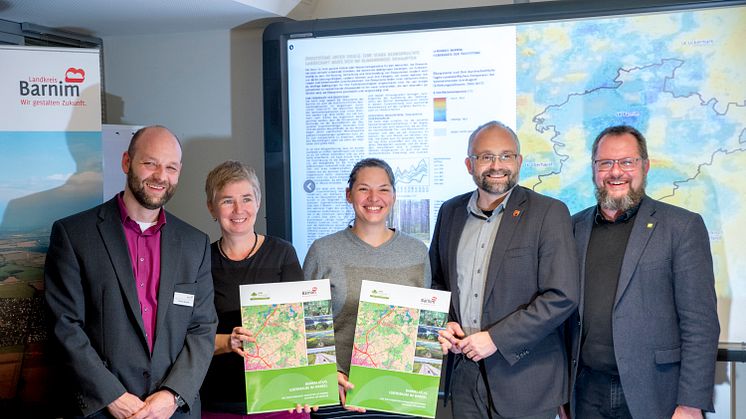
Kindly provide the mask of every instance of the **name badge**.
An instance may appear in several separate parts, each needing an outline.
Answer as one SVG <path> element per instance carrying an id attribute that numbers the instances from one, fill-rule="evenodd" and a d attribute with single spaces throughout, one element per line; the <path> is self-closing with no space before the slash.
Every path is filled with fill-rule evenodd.
<path id="1" fill-rule="evenodd" d="M 194 295 L 185 293 L 175 292 L 174 295 L 173 304 L 177 305 L 193 307 L 194 301 Z"/>

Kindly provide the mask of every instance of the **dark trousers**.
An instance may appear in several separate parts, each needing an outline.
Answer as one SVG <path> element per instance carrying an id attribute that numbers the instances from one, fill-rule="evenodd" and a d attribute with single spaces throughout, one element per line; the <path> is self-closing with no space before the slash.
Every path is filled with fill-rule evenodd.
<path id="1" fill-rule="evenodd" d="M 624 394 L 619 376 L 596 371 L 589 368 L 583 367 L 577 377 L 575 391 L 576 412 L 575 419 L 632 419 Z"/>
<path id="2" fill-rule="evenodd" d="M 454 418 L 473 419 L 508 419 L 499 414 L 496 407 L 492 401 L 485 377 L 484 362 L 474 362 L 458 354 L 455 361 L 451 386 L 452 392 L 452 412 Z M 557 408 L 536 414 L 513 419 L 555 419 L 557 412 Z"/>

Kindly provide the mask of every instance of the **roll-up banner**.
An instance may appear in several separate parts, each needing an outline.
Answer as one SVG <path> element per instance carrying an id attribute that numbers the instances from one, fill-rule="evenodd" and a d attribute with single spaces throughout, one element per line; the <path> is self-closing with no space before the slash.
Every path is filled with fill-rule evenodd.
<path id="1" fill-rule="evenodd" d="M 43 306 L 43 267 L 51 225 L 55 220 L 102 203 L 101 86 L 99 49 L 78 49 L 0 46 L 0 168 L 0 401 L 3 405 L 22 406 L 27 413 L 43 409 L 53 400 L 50 382 L 50 365 Z"/>

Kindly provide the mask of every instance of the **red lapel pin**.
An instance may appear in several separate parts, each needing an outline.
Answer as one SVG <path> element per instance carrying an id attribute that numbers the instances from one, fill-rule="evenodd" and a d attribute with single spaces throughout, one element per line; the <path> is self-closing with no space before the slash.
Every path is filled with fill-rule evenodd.
<path id="1" fill-rule="evenodd" d="M 514 210 L 512 216 L 515 217 L 519 216 L 521 211 L 519 210 Z"/>

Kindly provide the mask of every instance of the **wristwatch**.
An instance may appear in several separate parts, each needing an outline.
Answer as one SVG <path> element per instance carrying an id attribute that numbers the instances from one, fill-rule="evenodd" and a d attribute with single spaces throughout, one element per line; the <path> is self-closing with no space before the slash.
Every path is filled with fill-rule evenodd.
<path id="1" fill-rule="evenodd" d="M 167 387 L 163 387 L 167 390 L 173 394 L 174 396 L 175 403 L 177 407 L 177 409 L 183 407 L 186 403 L 182 396 L 180 395 L 175 391 Z"/>

